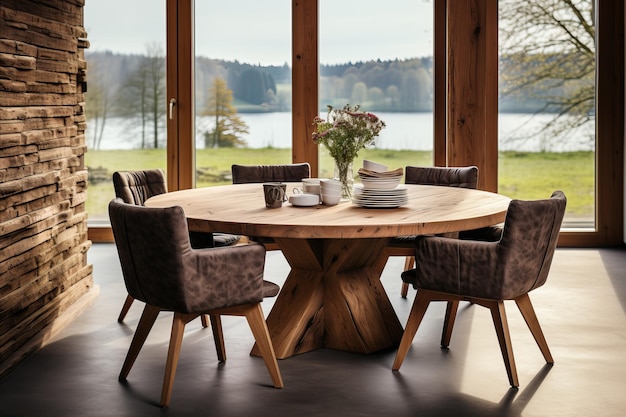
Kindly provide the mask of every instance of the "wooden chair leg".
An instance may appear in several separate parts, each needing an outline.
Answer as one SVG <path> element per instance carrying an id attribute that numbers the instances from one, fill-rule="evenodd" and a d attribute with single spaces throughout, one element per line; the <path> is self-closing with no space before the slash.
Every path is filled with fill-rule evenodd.
<path id="1" fill-rule="evenodd" d="M 207 319 L 207 315 L 203 314 L 202 316 L 201 314 L 201 319 L 202 327 L 205 328 L 209 327 L 209 320 Z"/>
<path id="2" fill-rule="evenodd" d="M 503 301 L 494 301 L 494 302 L 486 304 L 490 309 L 495 328 L 498 338 L 509 381 L 512 387 L 518 387 L 519 385 L 515 362 L 512 347 L 506 314 Z"/>
<path id="3" fill-rule="evenodd" d="M 283 382 L 276 358 L 274 349 L 260 303 L 252 305 L 245 311 L 245 315 L 254 337 L 258 348 L 260 352 L 271 377 L 275 388 L 283 388 Z"/>
<path id="4" fill-rule="evenodd" d="M 406 356 L 421 322 L 431 301 L 430 292 L 425 290 L 420 289 L 417 294 L 408 318 L 402 338 L 391 370 L 398 371 Z"/>
<path id="5" fill-rule="evenodd" d="M 409 288 L 409 284 L 405 282 L 402 283 L 401 292 L 401 297 L 403 298 L 407 298 Z"/>
<path id="6" fill-rule="evenodd" d="M 404 272 L 413 268 L 415 264 L 415 258 L 412 256 L 407 256 L 405 259 Z M 408 293 L 409 288 L 409 284 L 404 282 L 402 284 L 401 292 L 401 296 L 402 298 L 406 298 Z"/>
<path id="7" fill-rule="evenodd" d="M 226 354 L 222 327 L 221 318 L 219 315 L 210 315 L 210 321 L 217 353 L 218 358 L 219 362 L 226 362 Z M 206 320 L 204 314 L 202 319 Z"/>
<path id="8" fill-rule="evenodd" d="M 124 303 L 120 313 L 118 317 L 118 322 L 122 323 L 129 310 L 134 300 L 133 296 L 128 295 L 127 296 Z"/>
<path id="9" fill-rule="evenodd" d="M 119 381 L 125 381 L 146 339 L 158 316 L 160 309 L 156 307 L 146 304 L 134 335 L 121 371 L 119 377 Z"/>
<path id="10" fill-rule="evenodd" d="M 168 352 L 166 363 L 164 378 L 160 403 L 162 407 L 168 406 L 171 399 L 172 390 L 183 338 L 185 324 L 199 315 L 192 315 L 174 312 L 174 314 Z"/>
<path id="11" fill-rule="evenodd" d="M 441 341 L 441 347 L 447 348 L 449 346 L 454 325 L 456 316 L 458 310 L 459 300 L 455 301 L 448 301 L 447 304 L 445 317 Z"/>
<path id="12" fill-rule="evenodd" d="M 514 300 L 515 301 L 531 332 L 547 363 L 553 364 L 554 361 L 536 315 L 528 294 L 526 294 Z"/>

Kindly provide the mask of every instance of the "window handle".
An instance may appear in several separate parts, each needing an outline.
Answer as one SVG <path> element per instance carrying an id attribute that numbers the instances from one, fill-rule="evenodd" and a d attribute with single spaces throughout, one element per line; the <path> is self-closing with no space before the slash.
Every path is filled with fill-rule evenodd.
<path id="1" fill-rule="evenodd" d="M 176 100 L 175 98 L 171 98 L 169 102 L 169 119 L 172 120 L 173 120 L 174 116 L 174 108 L 176 104 Z"/>

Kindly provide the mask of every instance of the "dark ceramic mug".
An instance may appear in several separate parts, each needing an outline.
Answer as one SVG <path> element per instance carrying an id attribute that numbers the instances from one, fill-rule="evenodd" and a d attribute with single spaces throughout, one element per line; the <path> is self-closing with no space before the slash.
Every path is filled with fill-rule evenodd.
<path id="1" fill-rule="evenodd" d="M 287 201 L 286 190 L 286 184 L 275 182 L 269 183 L 263 183 L 265 200 L 267 208 L 277 208 L 281 207 L 283 202 Z"/>

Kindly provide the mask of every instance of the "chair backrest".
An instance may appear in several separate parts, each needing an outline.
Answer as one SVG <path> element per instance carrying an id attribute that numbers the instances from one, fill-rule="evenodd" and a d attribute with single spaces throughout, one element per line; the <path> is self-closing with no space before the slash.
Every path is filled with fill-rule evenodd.
<path id="1" fill-rule="evenodd" d="M 180 311 L 180 303 L 184 298 L 184 292 L 180 278 L 186 269 L 182 253 L 191 250 L 186 219 L 182 209 L 178 207 L 160 209 L 150 208 L 125 202 L 117 198 L 109 203 L 109 213 L 111 225 L 128 293 L 134 298 L 162 308 Z"/>
<path id="2" fill-rule="evenodd" d="M 263 275 L 265 259 L 265 250 L 262 245 L 247 245 L 195 250 L 190 245 L 187 220 L 181 207 L 153 208 L 126 203 L 117 197 L 109 203 L 109 215 L 126 287 L 130 296 L 162 309 L 187 313 L 201 313 L 213 309 L 262 301 L 264 288 Z"/>
<path id="3" fill-rule="evenodd" d="M 299 182 L 304 178 L 310 178 L 310 167 L 309 163 L 299 163 L 297 164 L 271 165 L 241 165 L 235 164 L 231 166 L 232 180 L 233 185 L 234 184 L 273 182 Z"/>
<path id="4" fill-rule="evenodd" d="M 411 184 L 447 186 L 476 189 L 478 181 L 478 169 L 476 166 L 462 167 L 425 167 L 407 166 L 405 169 L 405 184 Z"/>
<path id="5" fill-rule="evenodd" d="M 567 201 L 563 192 L 555 191 L 549 199 L 530 201 L 512 200 L 508 209 L 501 238 L 498 244 L 498 254 L 500 273 L 496 274 L 503 278 L 502 286 L 511 294 L 506 298 L 527 292 L 544 284 L 547 278 L 557 244 L 558 238 L 564 215 Z"/>
<path id="6" fill-rule="evenodd" d="M 113 181 L 116 197 L 120 198 L 125 202 L 131 204 L 139 205 L 143 206 L 146 200 L 153 196 L 167 192 L 167 188 L 164 171 L 160 169 L 152 169 L 154 170 L 132 171 L 119 171 L 113 173 Z"/>

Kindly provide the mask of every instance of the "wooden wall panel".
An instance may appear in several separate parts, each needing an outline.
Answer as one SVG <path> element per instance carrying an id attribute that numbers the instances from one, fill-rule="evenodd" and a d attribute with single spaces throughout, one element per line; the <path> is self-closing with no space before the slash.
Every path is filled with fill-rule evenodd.
<path id="1" fill-rule="evenodd" d="M 38 347 L 58 319 L 93 288 L 92 269 L 85 256 L 91 243 L 88 239 L 85 203 L 87 192 L 87 171 L 84 165 L 85 137 L 84 93 L 86 89 L 86 66 L 82 51 L 88 44 L 82 22 L 84 0 L 3 0 L 0 6 L 0 374 L 5 372 Z"/>

